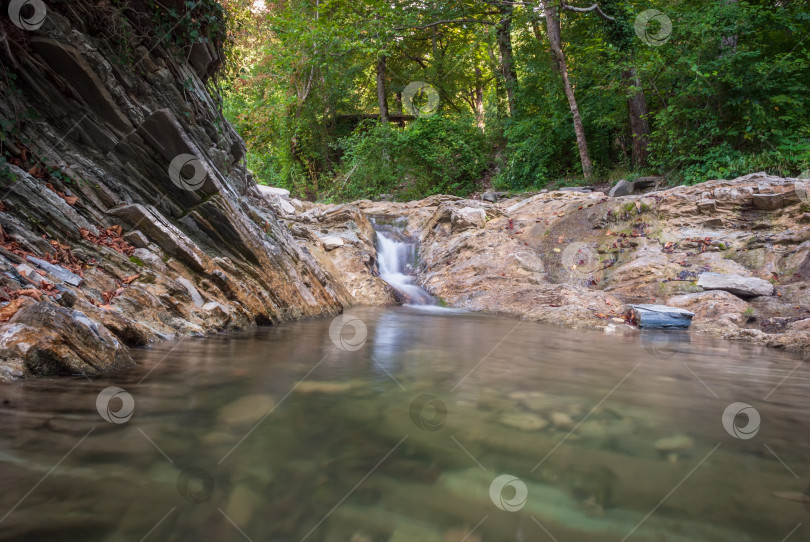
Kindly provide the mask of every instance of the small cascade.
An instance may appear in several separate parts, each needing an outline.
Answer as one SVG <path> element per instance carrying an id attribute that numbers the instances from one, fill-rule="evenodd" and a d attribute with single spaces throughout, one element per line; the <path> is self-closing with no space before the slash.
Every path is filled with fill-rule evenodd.
<path id="1" fill-rule="evenodd" d="M 415 305 L 436 305 L 436 300 L 429 293 L 415 284 L 415 278 L 417 263 L 417 244 L 409 239 L 399 230 L 392 226 L 374 224 L 377 235 L 377 248 L 380 277 L 389 284 L 405 298 L 406 304 Z"/>

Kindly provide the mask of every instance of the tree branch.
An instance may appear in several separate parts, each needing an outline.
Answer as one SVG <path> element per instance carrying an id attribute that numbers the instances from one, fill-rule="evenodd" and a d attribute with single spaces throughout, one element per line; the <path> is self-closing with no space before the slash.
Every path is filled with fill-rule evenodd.
<path id="1" fill-rule="evenodd" d="M 613 21 L 616 19 L 608 15 L 601 9 L 599 5 L 595 3 L 591 6 L 586 8 L 582 7 L 578 7 L 563 3 L 562 6 L 563 10 L 575 12 L 584 13 L 595 11 L 602 18 L 609 21 Z"/>
<path id="2" fill-rule="evenodd" d="M 424 25 L 420 26 L 402 27 L 395 27 L 394 30 L 426 29 L 445 24 L 465 24 L 463 23 L 479 24 L 494 25 L 498 23 L 491 21 L 485 21 L 473 19 L 456 19 L 454 20 L 444 20 L 438 21 Z"/>

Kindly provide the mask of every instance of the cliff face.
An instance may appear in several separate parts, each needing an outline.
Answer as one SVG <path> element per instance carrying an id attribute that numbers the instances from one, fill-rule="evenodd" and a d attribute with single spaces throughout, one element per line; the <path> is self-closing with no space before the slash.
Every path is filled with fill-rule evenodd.
<path id="1" fill-rule="evenodd" d="M 244 163 L 245 144 L 222 116 L 205 84 L 221 62 L 214 29 L 211 2 L 202 2 L 189 13 L 182 1 L 162 2 L 164 9 L 151 2 L 132 1 L 122 5 L 82 0 L 47 5 L 31 2 L 18 14 L 17 3 L 4 2 L 0 35 L 0 128 L 0 272 L 0 323 L 0 379 L 12 379 L 31 374 L 99 373 L 132 364 L 125 346 L 144 345 L 167 335 L 195 334 L 339 312 L 350 297 L 342 286 L 296 243 L 256 187 Z M 173 19 L 165 8 L 177 10 Z"/>

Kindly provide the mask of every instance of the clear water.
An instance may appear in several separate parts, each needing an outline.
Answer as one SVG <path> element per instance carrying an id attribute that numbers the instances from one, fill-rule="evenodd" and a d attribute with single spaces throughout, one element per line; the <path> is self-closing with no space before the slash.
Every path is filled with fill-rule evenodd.
<path id="1" fill-rule="evenodd" d="M 179 341 L 136 352 L 140 365 L 137 371 L 114 379 L 41 379 L 2 387 L 0 457 L 0 540 L 97 541 L 491 541 L 810 541 L 810 515 L 801 497 L 810 480 L 810 444 L 807 365 L 786 353 L 680 334 L 677 343 L 642 343 L 638 336 L 571 330 L 489 316 L 400 308 L 391 310 L 353 310 L 350 318 L 292 323 L 243 334 Z M 762 421 L 754 438 L 735 438 L 722 426 L 723 411 L 734 402 L 750 404 Z M 135 403 L 129 419 L 120 394 L 98 409 L 99 392 L 113 385 L 126 391 Z M 740 415 L 735 425 L 744 429 L 746 418 Z"/>

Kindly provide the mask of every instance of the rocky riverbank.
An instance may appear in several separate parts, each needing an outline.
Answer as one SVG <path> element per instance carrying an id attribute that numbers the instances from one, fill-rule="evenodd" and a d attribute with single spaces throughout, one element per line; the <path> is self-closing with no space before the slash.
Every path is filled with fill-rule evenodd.
<path id="1" fill-rule="evenodd" d="M 402 221 L 405 232 L 421 241 L 419 283 L 448 305 L 571 326 L 620 331 L 634 328 L 628 304 L 653 303 L 683 308 L 695 313 L 692 330 L 794 350 L 805 350 L 810 344 L 810 256 L 810 184 L 807 180 L 779 178 L 758 173 L 739 178 L 613 198 L 601 192 L 567 190 L 540 193 L 491 202 L 440 196 L 407 203 L 361 201 L 341 206 L 316 205 L 293 201 L 295 211 L 283 217 L 298 240 L 339 276 L 358 303 L 375 304 L 386 301 L 385 288 L 375 278 L 375 255 L 369 220 Z"/>
<path id="2" fill-rule="evenodd" d="M 295 241 L 262 196 L 245 165 L 245 144 L 223 117 L 209 87 L 222 58 L 213 29 L 208 39 L 181 46 L 154 34 L 156 13 L 148 3 L 131 2 L 124 8 L 82 0 L 48 5 L 39 25 L 19 26 L 4 15 L 0 29 L 0 58 L 7 75 L 0 84 L 0 150 L 0 381 L 36 374 L 103 374 L 133 365 L 127 347 L 146 345 L 174 335 L 199 335 L 298 318 L 338 314 L 350 300 L 350 294 Z M 183 15 L 189 8 L 183 1 L 167 0 L 166 4 Z"/>
<path id="3" fill-rule="evenodd" d="M 168 44 L 141 30 L 155 25 L 152 7 L 133 1 L 123 12 L 82 0 L 49 8 L 40 28 L 24 28 L 5 19 L 0 28 L 0 58 L 9 75 L 0 85 L 0 121 L 3 125 L 0 211 L 0 382 L 32 375 L 97 375 L 131 367 L 129 349 L 177 335 L 201 335 L 300 318 L 334 315 L 353 304 L 390 305 L 403 298 L 379 277 L 373 221 L 397 223 L 422 246 L 418 282 L 447 305 L 566 325 L 614 330 L 631 330 L 628 303 L 661 303 L 694 311 L 693 330 L 793 349 L 805 349 L 810 342 L 810 260 L 810 206 L 807 181 L 759 175 L 633 195 L 637 189 L 657 190 L 656 183 L 625 185 L 611 193 L 563 190 L 501 200 L 489 193 L 485 201 L 439 196 L 408 203 L 359 201 L 348 205 L 324 205 L 295 201 L 282 191 L 258 187 L 245 165 L 245 145 L 221 114 L 208 86 L 222 60 L 216 37 L 186 45 Z M 120 56 L 122 35 L 130 56 Z M 180 11 L 187 9 L 182 2 L 167 2 Z"/>

